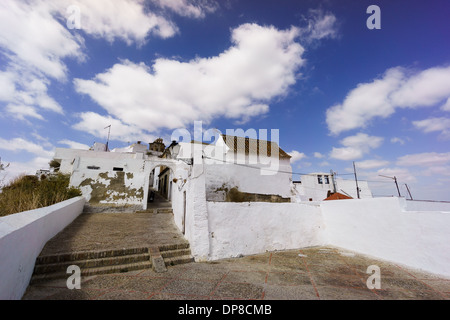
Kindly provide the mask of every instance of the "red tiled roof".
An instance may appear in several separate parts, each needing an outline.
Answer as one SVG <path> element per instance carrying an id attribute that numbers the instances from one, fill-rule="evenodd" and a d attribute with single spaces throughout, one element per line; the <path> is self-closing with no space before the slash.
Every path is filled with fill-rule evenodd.
<path id="1" fill-rule="evenodd" d="M 242 152 L 246 155 L 253 154 L 258 155 L 262 154 L 270 157 L 273 150 L 278 153 L 279 158 L 284 158 L 288 159 L 292 157 L 281 149 L 276 142 L 269 141 L 245 137 L 241 137 L 226 135 L 221 134 L 222 137 L 226 145 L 230 148 L 235 152 Z"/>
<path id="2" fill-rule="evenodd" d="M 343 194 L 337 192 L 324 199 L 324 201 L 327 200 L 332 200 L 349 199 L 353 199 L 353 198 Z"/>

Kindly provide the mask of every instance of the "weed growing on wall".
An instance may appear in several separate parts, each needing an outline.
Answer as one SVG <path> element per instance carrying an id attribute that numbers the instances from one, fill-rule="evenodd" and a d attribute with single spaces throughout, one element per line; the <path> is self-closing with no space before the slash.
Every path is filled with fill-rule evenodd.
<path id="1" fill-rule="evenodd" d="M 81 195 L 81 191 L 77 188 L 73 187 L 69 187 L 69 183 L 70 175 L 57 174 L 55 175 L 38 177 L 29 175 L 24 175 L 17 178 L 4 187 L 0 195 L 0 216 L 3 216 L 24 211 L 45 207 L 63 201 Z"/>

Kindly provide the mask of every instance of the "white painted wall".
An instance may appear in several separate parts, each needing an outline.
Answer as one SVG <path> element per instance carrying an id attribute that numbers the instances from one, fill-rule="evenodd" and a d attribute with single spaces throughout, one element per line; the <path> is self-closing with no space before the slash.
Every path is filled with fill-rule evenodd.
<path id="1" fill-rule="evenodd" d="M 210 250 L 209 256 L 210 260 L 261 253 L 268 251 L 291 249 L 326 244 L 324 236 L 325 230 L 323 220 L 319 206 L 297 203 L 273 203 L 251 202 L 242 203 L 220 202 L 207 202 L 209 228 Z"/>
<path id="2" fill-rule="evenodd" d="M 55 151 L 54 159 L 61 161 L 60 172 L 63 173 L 71 173 L 74 168 L 74 164 L 78 168 L 77 158 L 91 158 L 92 164 L 104 161 L 111 160 L 116 162 L 121 160 L 134 159 L 144 159 L 144 153 L 127 153 L 111 152 L 107 152 L 88 150 L 73 149 L 65 148 L 56 148 Z M 93 159 L 100 159 L 96 160 Z"/>
<path id="3" fill-rule="evenodd" d="M 196 261 L 206 261 L 209 257 L 209 249 L 210 243 L 209 241 L 208 212 L 206 199 L 205 176 L 201 150 L 196 150 L 194 153 L 194 164 L 190 176 L 189 184 L 187 190 L 187 198 L 189 199 L 186 205 L 186 211 L 187 211 L 185 223 L 186 227 L 185 237 L 190 243 L 192 255 L 193 255 Z"/>
<path id="4" fill-rule="evenodd" d="M 435 211 L 405 211 L 406 205 L 404 198 L 392 197 L 388 198 L 358 199 L 330 201 L 325 201 L 320 204 L 326 227 L 327 242 L 332 245 L 340 247 L 430 272 L 450 276 L 450 213 Z"/>
<path id="5" fill-rule="evenodd" d="M 258 169 L 249 168 L 235 164 L 220 163 L 215 164 L 205 162 L 206 184 L 207 200 L 220 201 L 221 194 L 217 190 L 225 187 L 229 190 L 234 187 L 237 187 L 239 191 L 243 192 L 263 194 L 269 194 L 278 195 L 285 198 L 290 198 L 292 195 L 290 185 L 291 174 L 286 172 L 291 172 L 291 168 L 289 164 L 280 165 L 280 172 L 273 175 L 261 175 Z"/>
<path id="6" fill-rule="evenodd" d="M 21 299 L 26 290 L 32 275 L 36 259 L 46 243 L 49 240 L 61 231 L 77 217 L 82 212 L 85 201 L 84 197 L 76 197 L 48 207 L 23 212 L 6 216 L 0 218 L 0 299 L 4 300 L 17 299 Z"/>
<path id="7" fill-rule="evenodd" d="M 292 175 L 292 170 L 289 159 L 279 159 L 276 157 L 251 156 L 239 155 L 229 151 L 227 147 L 219 143 L 216 145 L 206 145 L 199 143 L 180 143 L 180 150 L 177 158 L 187 159 L 192 158 L 195 151 L 204 156 L 202 163 L 204 163 L 206 190 L 209 199 L 211 199 L 212 192 L 221 187 L 225 184 L 229 188 L 238 187 L 239 191 L 243 192 L 265 194 L 272 194 L 290 198 L 292 196 L 290 184 Z"/>
<path id="8" fill-rule="evenodd" d="M 406 200 L 406 205 L 405 210 L 408 211 L 441 211 L 450 212 L 450 202 L 425 201 L 417 200 Z"/>

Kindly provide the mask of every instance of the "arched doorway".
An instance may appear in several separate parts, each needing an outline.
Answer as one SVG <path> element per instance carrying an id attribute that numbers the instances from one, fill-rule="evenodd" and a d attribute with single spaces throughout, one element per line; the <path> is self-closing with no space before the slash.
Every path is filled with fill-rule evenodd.
<path id="1" fill-rule="evenodd" d="M 158 163 L 153 165 L 151 171 L 150 169 L 149 177 L 147 197 L 146 201 L 147 209 L 158 208 L 172 208 L 173 189 L 174 171 L 172 167 L 165 164 Z"/>

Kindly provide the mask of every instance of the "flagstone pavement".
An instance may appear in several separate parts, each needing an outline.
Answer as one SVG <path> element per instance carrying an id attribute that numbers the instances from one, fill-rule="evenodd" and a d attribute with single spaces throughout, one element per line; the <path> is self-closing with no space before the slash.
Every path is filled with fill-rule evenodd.
<path id="1" fill-rule="evenodd" d="M 82 277 L 80 289 L 68 289 L 67 279 L 51 280 L 30 285 L 22 300 L 194 300 L 242 299 L 247 300 L 450 300 L 450 279 L 359 254 L 335 247 L 312 247 L 303 249 L 280 251 L 208 262 L 194 262 L 182 265 L 168 266 L 167 272 L 157 273 L 149 269 L 130 272 Z M 380 288 L 368 288 L 378 283 Z M 380 278 L 374 279 L 378 273 Z M 372 273 L 378 268 L 379 272 Z"/>

